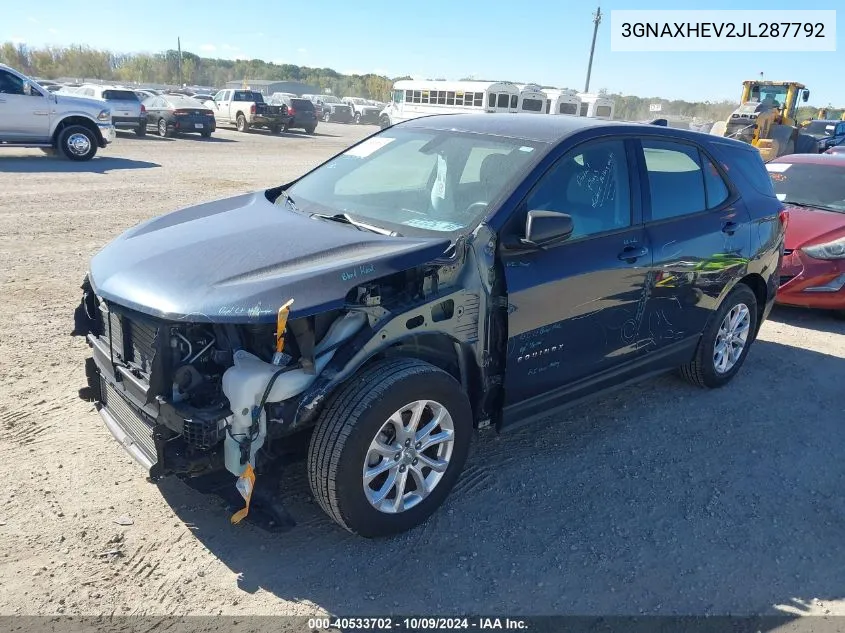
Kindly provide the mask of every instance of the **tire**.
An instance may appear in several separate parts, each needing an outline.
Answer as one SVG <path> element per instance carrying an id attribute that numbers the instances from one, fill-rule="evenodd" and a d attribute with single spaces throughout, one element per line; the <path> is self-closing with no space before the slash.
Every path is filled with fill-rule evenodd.
<path id="1" fill-rule="evenodd" d="M 379 125 L 381 129 L 384 129 L 390 126 L 390 120 L 388 116 L 384 115 L 380 117 L 379 121 Z"/>
<path id="2" fill-rule="evenodd" d="M 736 374 L 742 366 L 755 339 L 758 316 L 756 295 L 746 284 L 738 284 L 728 295 L 710 320 L 701 337 L 692 361 L 680 368 L 680 372 L 683 378 L 692 384 L 704 388 L 719 388 L 728 383 Z M 736 309 L 741 313 L 741 305 L 747 310 L 747 318 L 743 316 L 744 329 L 746 333 L 744 343 L 732 365 L 723 371 L 717 370 L 717 358 L 722 359 L 717 354 L 716 346 L 722 339 L 721 331 L 730 314 Z M 727 347 L 734 347 L 729 343 Z"/>
<path id="3" fill-rule="evenodd" d="M 204 138 L 211 138 L 212 134 L 210 131 L 204 131 L 202 132 L 201 133 L 201 137 Z"/>
<path id="4" fill-rule="evenodd" d="M 325 112 L 323 115 L 323 121 L 326 122 L 330 122 L 331 120 L 331 116 L 330 112 Z"/>
<path id="5" fill-rule="evenodd" d="M 244 133 L 249 132 L 249 124 L 246 120 L 245 116 L 241 113 L 239 113 L 236 118 L 236 127 L 237 131 Z"/>
<path id="6" fill-rule="evenodd" d="M 147 133 L 147 130 L 146 123 L 145 123 L 136 128 L 135 130 L 135 134 L 139 137 L 145 137 Z"/>
<path id="7" fill-rule="evenodd" d="M 274 135 L 278 135 L 281 131 L 281 127 L 276 125 L 270 127 L 270 133 Z"/>
<path id="8" fill-rule="evenodd" d="M 290 122 L 283 124 L 282 131 L 285 133 L 289 132 L 290 128 Z"/>
<path id="9" fill-rule="evenodd" d="M 472 411 L 468 400 L 459 383 L 449 374 L 432 365 L 415 359 L 395 358 L 377 362 L 348 381 L 335 392 L 321 414 L 310 442 L 307 465 L 311 490 L 322 509 L 338 524 L 354 534 L 369 538 L 382 537 L 406 531 L 424 522 L 443 502 L 458 478 L 466 460 L 472 433 Z M 444 426 L 429 430 L 446 430 L 450 419 L 452 427 L 451 453 L 432 457 L 431 450 L 449 450 L 448 442 L 436 443 L 418 458 L 413 450 L 421 445 L 398 437 L 381 441 L 396 445 L 393 457 L 381 456 L 376 466 L 385 464 L 389 467 L 370 482 L 369 486 L 386 486 L 384 479 L 394 476 L 406 478 L 407 483 L 402 503 L 411 503 L 408 508 L 395 512 L 396 488 L 389 486 L 382 503 L 395 507 L 393 512 L 376 508 L 365 492 L 364 467 L 369 461 L 372 447 L 382 428 L 396 429 L 387 421 L 408 406 L 426 400 L 419 424 L 428 424 L 434 411 L 445 411 Z M 412 495 L 418 489 L 414 472 L 425 479 L 434 478 L 430 492 L 421 499 Z M 422 463 L 432 459 L 448 463 L 441 475 Z"/>
<path id="10" fill-rule="evenodd" d="M 92 131 L 85 127 L 76 125 L 71 125 L 60 132 L 58 146 L 65 157 L 74 161 L 86 161 L 91 159 L 96 155 L 98 146 L 96 136 Z"/>
<path id="11" fill-rule="evenodd" d="M 360 113 L 356 113 L 354 116 L 354 122 L 356 125 L 360 125 L 361 123 L 361 115 Z"/>
<path id="12" fill-rule="evenodd" d="M 316 129 L 316 127 L 312 126 L 310 127 L 305 128 L 306 133 L 309 134 L 314 134 Z"/>
<path id="13" fill-rule="evenodd" d="M 165 119 L 161 118 L 157 124 L 157 131 L 159 136 L 163 138 L 168 138 L 172 136 L 173 132 L 168 128 L 167 123 Z"/>

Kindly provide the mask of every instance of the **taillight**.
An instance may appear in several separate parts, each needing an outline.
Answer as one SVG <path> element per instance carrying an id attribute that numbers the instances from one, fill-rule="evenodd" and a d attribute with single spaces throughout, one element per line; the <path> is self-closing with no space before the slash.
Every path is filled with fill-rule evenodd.
<path id="1" fill-rule="evenodd" d="M 140 111 L 143 115 L 146 111 L 145 107 L 142 103 L 140 106 Z"/>
<path id="2" fill-rule="evenodd" d="M 288 110 L 288 114 L 292 116 L 293 114 L 294 116 L 296 112 L 295 108 L 291 107 L 289 107 Z"/>
<path id="3" fill-rule="evenodd" d="M 213 111 L 209 110 L 208 110 L 203 113 L 207 116 L 212 116 L 214 115 Z"/>
<path id="4" fill-rule="evenodd" d="M 256 110 L 256 104 L 254 103 L 251 104 L 250 112 L 251 114 L 255 114 Z"/>
<path id="5" fill-rule="evenodd" d="M 779 212 L 779 220 L 785 232 L 787 228 L 789 220 L 789 210 L 783 210 Z"/>
<path id="6" fill-rule="evenodd" d="M 189 114 L 189 111 L 184 109 L 175 109 L 173 112 L 174 115 L 184 115 Z"/>

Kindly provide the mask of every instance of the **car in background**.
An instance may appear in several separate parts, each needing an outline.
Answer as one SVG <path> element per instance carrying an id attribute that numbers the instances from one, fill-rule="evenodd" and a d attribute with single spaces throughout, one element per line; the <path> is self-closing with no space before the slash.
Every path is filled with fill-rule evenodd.
<path id="1" fill-rule="evenodd" d="M 268 98 L 268 102 L 273 105 L 286 105 L 288 114 L 293 118 L 283 127 L 284 131 L 291 129 L 302 129 L 309 134 L 313 134 L 318 124 L 318 118 L 315 105 L 308 99 L 291 96 L 281 93 L 275 93 Z"/>
<path id="2" fill-rule="evenodd" d="M 83 84 L 77 87 L 67 87 L 57 92 L 97 100 L 107 103 L 112 112 L 112 118 L 114 126 L 117 131 L 133 130 L 140 138 L 146 135 L 147 120 L 146 113 L 139 97 L 132 89 L 111 85 Z"/>
<path id="3" fill-rule="evenodd" d="M 170 137 L 178 134 L 197 133 L 204 138 L 209 138 L 216 129 L 215 112 L 196 99 L 182 94 L 165 94 L 150 97 L 143 102 L 147 115 L 147 125 L 155 130 L 162 137 Z"/>
<path id="4" fill-rule="evenodd" d="M 793 154 L 774 159 L 766 164 L 776 194 L 788 211 L 784 256 L 781 268 L 777 302 L 786 305 L 835 310 L 841 315 L 845 315 L 845 154 Z"/>
<path id="5" fill-rule="evenodd" d="M 381 109 L 368 103 L 366 99 L 358 97 L 343 97 L 342 102 L 350 106 L 353 112 L 353 119 L 356 124 L 378 124 Z"/>
<path id="6" fill-rule="evenodd" d="M 326 122 L 336 122 L 349 123 L 353 121 L 353 112 L 351 107 L 343 102 L 335 96 L 323 94 L 321 95 L 309 95 L 307 94 L 302 97 L 310 100 L 321 107 L 321 119 Z"/>
<path id="7" fill-rule="evenodd" d="M 827 154 L 834 154 L 845 155 L 845 142 L 841 143 L 843 144 L 836 145 L 828 148 L 824 153 Z"/>
<path id="8" fill-rule="evenodd" d="M 820 119 L 810 121 L 807 125 L 802 128 L 801 133 L 809 136 L 815 139 L 818 145 L 818 151 L 823 152 L 831 147 L 845 142 L 845 121 Z"/>
<path id="9" fill-rule="evenodd" d="M 740 372 L 775 299 L 783 241 L 782 211 L 758 150 L 745 142 L 671 128 L 575 117 L 532 117 L 501 114 L 442 115 L 412 119 L 367 137 L 307 173 L 273 187 L 181 209 L 129 229 L 93 256 L 74 316 L 74 330 L 92 349 L 86 364 L 87 390 L 110 432 L 154 480 L 227 472 L 233 489 L 268 491 L 278 487 L 273 460 L 298 437 L 311 440 L 304 466 L 314 498 L 327 515 L 351 533 L 374 538 L 406 531 L 423 522 L 444 502 L 464 467 L 475 428 L 504 430 L 533 421 L 546 421 L 572 402 L 661 372 L 676 371 L 698 388 L 724 388 Z M 692 399 L 688 407 L 703 407 L 714 398 Z M 270 494 L 269 512 L 281 505 Z M 675 278 L 658 287 L 663 275 Z"/>
<path id="10" fill-rule="evenodd" d="M 142 102 L 150 97 L 157 96 L 161 92 L 148 89 L 134 89 L 135 94 L 137 95 Z"/>
<path id="11" fill-rule="evenodd" d="M 100 148 L 104 148 L 114 140 L 115 134 L 110 109 L 99 101 L 48 91 L 33 80 L 8 66 L 0 64 L 0 148 L 15 147 L 35 147 L 48 154 L 60 152 L 70 160 L 85 161 L 92 159 Z"/>

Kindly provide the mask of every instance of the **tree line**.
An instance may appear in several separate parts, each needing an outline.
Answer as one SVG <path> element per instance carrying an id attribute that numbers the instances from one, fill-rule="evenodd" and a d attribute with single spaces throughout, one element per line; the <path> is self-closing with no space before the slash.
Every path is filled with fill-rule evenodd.
<path id="1" fill-rule="evenodd" d="M 81 45 L 37 48 L 8 42 L 0 45 L 0 61 L 26 74 L 46 79 L 65 77 L 82 79 L 113 80 L 120 82 L 204 86 L 219 88 L 229 81 L 254 80 L 259 79 L 301 82 L 340 96 L 350 95 L 387 101 L 394 81 L 410 77 L 389 78 L 375 74 L 345 75 L 328 68 L 313 68 L 289 64 L 276 64 L 257 59 L 237 60 L 206 58 L 187 51 L 179 52 L 175 50 L 154 54 L 139 53 L 120 54 Z M 661 116 L 669 116 L 712 121 L 725 120 L 738 104 L 734 101 L 698 102 L 642 97 L 610 93 L 616 104 L 615 118 L 626 120 L 644 120 Z M 807 106 L 799 109 L 798 120 L 815 117 L 818 109 Z M 660 113 L 650 112 L 650 105 L 660 103 Z M 829 115 L 837 119 L 841 110 L 832 111 Z M 737 96 L 741 89 L 738 85 Z"/>

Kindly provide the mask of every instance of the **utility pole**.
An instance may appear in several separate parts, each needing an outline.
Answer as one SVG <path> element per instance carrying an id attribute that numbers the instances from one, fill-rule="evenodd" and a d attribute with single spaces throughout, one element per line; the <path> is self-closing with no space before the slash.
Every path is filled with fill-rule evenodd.
<path id="1" fill-rule="evenodd" d="M 602 16 L 600 6 L 599 6 L 593 16 L 594 28 L 590 53 L 587 72 L 585 87 L 584 91 L 585 93 L 589 92 L 590 79 L 596 41 L 598 27 L 601 21 Z"/>
<path id="2" fill-rule="evenodd" d="M 179 37 L 177 37 L 178 59 L 178 72 L 179 88 L 182 88 L 183 83 L 182 70 L 182 61 L 181 42 Z"/>

